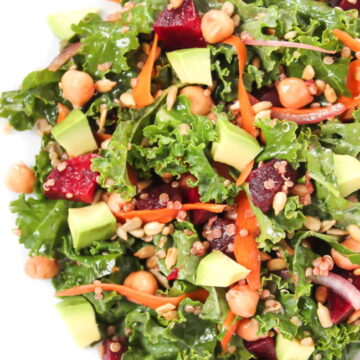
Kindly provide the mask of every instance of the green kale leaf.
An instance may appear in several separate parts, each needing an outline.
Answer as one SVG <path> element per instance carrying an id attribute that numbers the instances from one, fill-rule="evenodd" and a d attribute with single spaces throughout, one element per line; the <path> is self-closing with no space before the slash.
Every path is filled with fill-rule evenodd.
<path id="1" fill-rule="evenodd" d="M 24 80 L 20 90 L 3 92 L 0 97 L 0 116 L 8 119 L 10 124 L 16 129 L 20 131 L 30 129 L 34 126 L 36 119 L 45 118 L 50 124 L 55 124 L 58 112 L 56 104 L 61 98 L 59 86 L 58 84 L 61 78 L 62 72 L 52 72 L 46 69 L 30 73 Z"/>
<path id="2" fill-rule="evenodd" d="M 166 173 L 170 173 L 177 176 L 184 173 L 190 172 L 197 179 L 193 185 L 198 187 L 202 202 L 214 201 L 220 203 L 233 198 L 236 193 L 236 188 L 235 184 L 227 184 L 224 178 L 219 176 L 209 161 L 207 154 L 208 147 L 212 141 L 216 140 L 217 136 L 214 125 L 207 117 L 191 114 L 189 102 L 186 97 L 180 96 L 173 109 L 168 111 L 164 105 L 157 114 L 153 125 L 146 127 L 143 132 L 144 136 L 148 139 L 150 145 L 146 147 L 140 146 L 133 146 L 131 153 L 131 164 L 134 168 L 144 172 L 152 169 L 159 175 Z M 217 116 L 226 116 L 222 113 Z"/>
<path id="3" fill-rule="evenodd" d="M 57 249 L 58 245 L 62 243 L 62 238 L 68 231 L 67 219 L 69 207 L 75 204 L 67 200 L 55 200 L 30 198 L 26 199 L 24 195 L 20 195 L 19 199 L 11 202 L 10 207 L 11 211 L 17 214 L 16 226 L 21 230 L 20 241 L 29 250 L 31 255 L 39 255 L 53 257 Z"/>
<path id="4" fill-rule="evenodd" d="M 321 126 L 321 135 L 319 139 L 321 143 L 325 146 L 330 148 L 334 153 L 339 154 L 344 154 L 353 156 L 357 157 L 360 152 L 360 146 L 359 142 L 360 132 L 360 123 L 348 123 L 332 122 L 328 122 Z"/>

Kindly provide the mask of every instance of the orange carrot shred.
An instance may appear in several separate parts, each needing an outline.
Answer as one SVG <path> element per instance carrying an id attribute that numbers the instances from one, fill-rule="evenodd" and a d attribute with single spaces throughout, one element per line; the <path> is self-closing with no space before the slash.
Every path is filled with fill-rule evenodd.
<path id="1" fill-rule="evenodd" d="M 360 82 L 356 79 L 358 75 L 357 74 L 360 70 L 360 59 L 358 59 L 353 61 L 349 64 L 349 68 L 347 76 L 347 87 L 353 97 L 358 96 L 360 93 Z"/>
<path id="2" fill-rule="evenodd" d="M 191 298 L 192 300 L 196 300 L 204 302 L 208 295 L 208 291 L 201 289 L 175 297 L 167 297 L 152 295 L 139 291 L 133 289 L 127 286 L 115 284 L 101 283 L 99 284 L 94 284 L 78 286 L 69 289 L 58 291 L 55 295 L 60 297 L 65 296 L 70 296 L 81 295 L 87 293 L 94 292 L 96 288 L 100 288 L 104 291 L 114 291 L 120 294 L 129 298 L 129 300 L 148 307 L 155 309 L 159 307 L 168 303 L 178 306 L 181 301 L 186 298 Z"/>
<path id="3" fill-rule="evenodd" d="M 139 109 L 146 106 L 152 104 L 155 100 L 151 93 L 151 80 L 153 69 L 154 64 L 156 59 L 157 51 L 158 37 L 155 33 L 154 41 L 151 48 L 150 53 L 144 66 L 137 78 L 136 85 L 133 89 L 132 94 L 134 98 L 136 106 Z"/>
<path id="4" fill-rule="evenodd" d="M 336 38 L 346 46 L 352 50 L 352 51 L 356 52 L 360 51 L 360 41 L 352 37 L 352 36 L 345 32 L 341 30 L 337 29 L 333 29 L 333 33 Z"/>
<path id="5" fill-rule="evenodd" d="M 231 340 L 231 339 L 235 332 L 237 327 L 237 322 L 234 323 L 235 315 L 231 310 L 228 314 L 224 321 L 223 327 L 224 327 L 226 331 L 224 336 L 221 341 L 222 352 L 225 353 L 228 351 L 228 346 Z"/>
<path id="6" fill-rule="evenodd" d="M 256 290 L 261 287 L 260 270 L 261 264 L 260 253 L 257 245 L 256 238 L 258 234 L 258 225 L 256 217 L 251 208 L 250 203 L 245 192 L 243 190 L 238 197 L 238 204 L 236 224 L 236 230 L 234 244 L 234 252 L 237 262 L 251 271 L 247 277 L 247 281 L 251 289 Z"/>
<path id="7" fill-rule="evenodd" d="M 122 220 L 131 219 L 137 217 L 139 217 L 144 223 L 156 221 L 162 223 L 166 223 L 170 222 L 176 218 L 178 214 L 179 210 L 175 209 L 167 208 L 161 208 L 163 209 L 141 210 L 137 210 L 126 212 L 119 212 L 115 213 L 116 217 Z M 226 206 L 222 204 L 200 203 L 193 203 L 191 204 L 183 204 L 181 210 L 187 211 L 194 210 L 204 210 L 209 211 L 215 213 L 219 213 L 223 212 Z"/>
<path id="8" fill-rule="evenodd" d="M 236 182 L 237 187 L 238 186 L 241 186 L 246 180 L 247 178 L 250 174 L 253 168 L 254 164 L 254 160 L 250 162 L 245 166 Z"/>
<path id="9" fill-rule="evenodd" d="M 351 98 L 343 96 L 339 98 L 338 102 L 342 103 L 347 109 L 354 108 L 360 105 L 360 98 Z"/>
<path id="10" fill-rule="evenodd" d="M 246 91 L 243 80 L 243 75 L 246 63 L 247 56 L 247 52 L 246 47 L 242 40 L 236 36 L 231 36 L 223 42 L 230 45 L 235 47 L 237 52 L 239 65 L 239 74 L 238 93 L 238 97 L 240 104 L 241 120 L 241 124 L 239 124 L 242 128 L 252 135 L 257 136 L 258 131 L 255 126 L 254 123 L 255 118 L 248 94 Z"/>

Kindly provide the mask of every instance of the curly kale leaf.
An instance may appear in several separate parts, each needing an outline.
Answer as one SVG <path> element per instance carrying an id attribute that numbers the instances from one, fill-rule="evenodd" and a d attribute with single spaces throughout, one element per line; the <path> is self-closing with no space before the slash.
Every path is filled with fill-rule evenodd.
<path id="1" fill-rule="evenodd" d="M 202 202 L 214 201 L 220 203 L 233 198 L 236 193 L 236 188 L 234 184 L 227 185 L 224 178 L 218 175 L 209 160 L 207 155 L 209 144 L 216 139 L 217 135 L 214 124 L 207 117 L 191 114 L 188 99 L 181 95 L 175 105 L 169 112 L 164 105 L 157 114 L 154 124 L 149 126 L 144 129 L 143 134 L 149 141 L 150 145 L 146 147 L 140 146 L 132 146 L 130 161 L 131 165 L 140 171 L 145 172 L 152 168 L 159 175 L 166 173 L 170 173 L 177 176 L 181 174 L 189 172 L 195 176 L 196 180 L 193 185 L 198 187 Z M 223 113 L 217 116 L 225 116 Z"/>

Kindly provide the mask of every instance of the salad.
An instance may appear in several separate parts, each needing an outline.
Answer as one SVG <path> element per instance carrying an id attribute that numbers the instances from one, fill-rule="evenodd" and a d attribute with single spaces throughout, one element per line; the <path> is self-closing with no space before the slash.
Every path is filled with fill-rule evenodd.
<path id="1" fill-rule="evenodd" d="M 30 72 L 19 89 L 0 94 L 0 116 L 7 118 L 10 126 L 20 131 L 35 127 L 43 140 L 33 168 L 18 163 L 8 171 L 7 186 L 20 197 L 9 205 L 17 216 L 15 233 L 30 254 L 24 270 L 33 279 L 52 279 L 59 302 L 57 307 L 79 347 L 99 344 L 102 360 L 188 360 L 213 359 L 308 360 L 355 359 L 360 350 L 360 114 L 360 26 L 358 1 L 270 0 L 156 0 L 120 1 L 118 11 L 103 19 L 94 8 L 49 16 L 49 24 L 61 41 L 61 51 L 46 69 Z"/>

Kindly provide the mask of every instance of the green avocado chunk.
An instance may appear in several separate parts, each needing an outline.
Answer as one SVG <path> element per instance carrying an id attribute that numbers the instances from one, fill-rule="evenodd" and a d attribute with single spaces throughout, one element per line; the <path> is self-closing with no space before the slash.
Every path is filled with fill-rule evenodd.
<path id="1" fill-rule="evenodd" d="M 360 161 L 353 157 L 349 155 L 340 155 L 334 154 L 334 171 L 337 181 L 341 195 L 345 197 L 356 191 L 360 188 Z"/>
<path id="2" fill-rule="evenodd" d="M 116 219 L 104 201 L 97 204 L 80 208 L 69 208 L 68 222 L 73 241 L 73 245 L 76 250 L 84 248 L 90 245 L 95 241 L 107 240 L 115 234 L 116 228 Z"/>
<path id="3" fill-rule="evenodd" d="M 228 287 L 235 282 L 244 279 L 248 275 L 250 271 L 227 256 L 219 250 L 214 250 L 200 261 L 197 271 L 196 278 L 196 284 L 200 286 Z"/>
<path id="4" fill-rule="evenodd" d="M 87 8 L 83 9 L 65 12 L 60 13 L 50 14 L 47 18 L 49 26 L 56 36 L 62 40 L 66 40 L 72 37 L 75 34 L 71 28 L 72 24 L 78 24 L 87 14 L 92 13 L 99 13 L 99 9 L 95 8 Z"/>
<path id="5" fill-rule="evenodd" d="M 315 349 L 314 345 L 307 346 L 300 344 L 300 342 L 296 340 L 290 340 L 286 339 L 279 333 L 276 338 L 276 354 L 278 360 L 308 360 L 311 355 Z"/>
<path id="6" fill-rule="evenodd" d="M 88 346 L 94 342 L 100 340 L 101 336 L 98 327 L 95 317 L 95 313 L 89 302 L 81 296 L 74 296 L 76 297 L 67 298 L 56 305 L 56 307 L 64 321 L 68 329 L 78 346 L 82 348 Z"/>
<path id="7" fill-rule="evenodd" d="M 169 61 L 176 74 L 182 83 L 198 84 L 202 84 L 212 86 L 211 65 L 210 53 L 210 49 L 206 48 L 194 48 L 190 49 L 185 49 L 169 52 L 166 54 Z"/>
<path id="8" fill-rule="evenodd" d="M 97 149 L 97 144 L 94 137 L 85 114 L 79 110 L 77 109 L 71 111 L 69 115 L 60 123 L 54 126 L 52 130 L 52 134 L 56 140 L 70 155 L 74 156 L 78 156 L 83 154 L 89 152 L 93 151 Z"/>
<path id="9" fill-rule="evenodd" d="M 226 119 L 219 117 L 216 123 L 216 128 L 219 138 L 217 142 L 213 142 L 211 152 L 214 160 L 232 166 L 240 171 L 260 153 L 261 148 L 255 138 L 244 130 L 233 124 Z"/>

